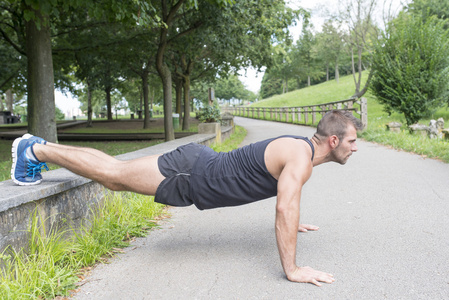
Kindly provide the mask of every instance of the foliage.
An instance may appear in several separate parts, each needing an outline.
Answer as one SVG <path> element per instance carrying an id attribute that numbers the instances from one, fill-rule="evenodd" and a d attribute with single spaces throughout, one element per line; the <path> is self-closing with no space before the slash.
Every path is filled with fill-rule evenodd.
<path id="1" fill-rule="evenodd" d="M 444 22 L 432 18 L 423 23 L 421 19 L 413 16 L 403 15 L 387 28 L 382 40 L 377 46 L 372 62 L 373 76 L 371 88 L 372 92 L 385 107 L 386 111 L 390 114 L 393 110 L 403 113 L 408 125 L 412 125 L 442 105 L 449 95 L 449 34 L 444 28 Z"/>
<path id="2" fill-rule="evenodd" d="M 418 17 L 422 18 L 423 21 L 425 21 L 432 16 L 435 16 L 440 19 L 447 19 L 449 16 L 449 1 L 433 0 L 414 0 L 408 4 L 407 9 L 408 12 Z M 448 28 L 448 24 L 445 24 L 445 28 Z"/>
<path id="3" fill-rule="evenodd" d="M 65 116 L 63 112 L 57 107 L 55 107 L 55 114 L 56 120 L 64 120 L 65 118 Z"/>
<path id="4" fill-rule="evenodd" d="M 317 48 L 317 52 L 318 60 L 323 62 L 326 67 L 327 77 L 330 77 L 329 72 L 329 67 L 334 67 L 335 73 L 334 77 L 338 82 L 339 76 L 339 65 L 342 60 L 344 52 L 344 46 L 345 46 L 343 42 L 344 34 L 340 27 L 340 24 L 331 20 L 327 20 L 323 25 L 321 32 L 316 34 Z"/>
<path id="5" fill-rule="evenodd" d="M 230 101 L 231 99 L 240 100 L 246 100 L 249 96 L 249 91 L 245 88 L 243 84 L 240 80 L 237 75 L 232 75 L 227 78 L 222 78 L 216 82 L 214 90 L 215 92 L 215 96 L 220 99 Z"/>
<path id="6" fill-rule="evenodd" d="M 296 44 L 295 48 L 292 55 L 292 60 L 294 71 L 293 71 L 299 78 L 303 77 L 303 76 L 307 78 L 307 86 L 310 86 L 312 78 L 317 79 L 323 76 L 322 68 L 322 62 L 318 61 L 319 55 L 318 57 L 317 41 L 316 37 L 311 30 L 314 29 L 307 18 L 304 23 L 300 37 Z"/>
<path id="7" fill-rule="evenodd" d="M 200 122 L 207 123 L 219 122 L 221 118 L 220 111 L 219 107 L 217 106 L 208 105 L 200 111 L 197 115 L 197 116 L 200 121 Z"/>
<path id="8" fill-rule="evenodd" d="M 280 78 L 269 72 L 265 72 L 264 76 L 263 77 L 260 90 L 260 94 L 262 99 L 265 99 L 278 94 L 282 94 L 283 80 Z"/>

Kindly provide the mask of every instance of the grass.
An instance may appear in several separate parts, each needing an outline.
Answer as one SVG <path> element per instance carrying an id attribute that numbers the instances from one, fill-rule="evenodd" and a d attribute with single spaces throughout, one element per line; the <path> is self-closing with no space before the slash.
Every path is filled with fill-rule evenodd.
<path id="1" fill-rule="evenodd" d="M 217 152 L 227 152 L 232 150 L 238 148 L 240 144 L 241 144 L 247 133 L 247 132 L 244 128 L 240 126 L 235 126 L 235 131 L 230 137 L 220 144 L 215 144 L 211 146 L 212 149 Z"/>
<path id="2" fill-rule="evenodd" d="M 115 254 L 123 252 L 122 248 L 127 246 L 136 237 L 144 236 L 157 225 L 157 220 L 166 216 L 163 205 L 153 202 L 155 198 L 128 192 L 108 194 L 100 207 L 94 210 L 93 217 L 89 223 L 76 230 L 69 228 L 57 230 L 50 230 L 44 226 L 45 222 L 39 215 L 37 208 L 33 213 L 29 231 L 30 237 L 28 249 L 17 251 L 9 249 L 0 254 L 0 265 L 4 266 L 0 271 L 0 299 L 43 299 L 69 296 L 73 290 L 78 287 L 78 282 L 82 280 L 93 264 L 104 261 Z M 236 126 L 235 132 L 223 143 L 211 146 L 215 151 L 229 151 L 238 147 L 246 135 L 246 129 Z M 112 148 L 117 144 L 113 143 Z"/>
<path id="3" fill-rule="evenodd" d="M 44 220 L 34 211 L 29 231 L 30 235 L 30 240 L 28 249 L 16 252 L 8 249 L 1 255 L 0 259 L 4 266 L 0 271 L 0 299 L 44 299 L 70 295 L 69 291 L 77 287 L 76 283 L 82 278 L 86 267 L 103 260 L 117 252 L 122 252 L 121 248 L 129 245 L 130 241 L 136 237 L 145 236 L 150 229 L 156 226 L 155 219 L 159 219 L 163 211 L 164 206 L 153 202 L 153 198 L 132 193 L 115 193 L 108 195 L 100 208 L 96 210 L 90 226 L 84 226 L 81 230 L 76 232 L 72 229 L 58 230 L 49 230 L 42 225 Z M 68 232 L 72 233 L 70 239 L 64 239 Z"/>
<path id="4" fill-rule="evenodd" d="M 436 140 L 431 140 L 425 137 L 410 134 L 406 127 L 405 119 L 400 113 L 395 113 L 388 115 L 384 110 L 382 105 L 368 92 L 364 97 L 368 99 L 368 127 L 359 135 L 363 139 L 392 147 L 396 149 L 415 153 L 426 157 L 438 159 L 443 161 L 449 164 L 449 141 L 440 139 Z M 348 99 L 354 93 L 354 83 L 351 75 L 341 77 L 338 84 L 334 80 L 281 95 L 277 95 L 253 104 L 254 107 L 276 107 L 303 106 L 331 102 Z M 427 118 L 420 121 L 419 123 L 428 125 L 431 119 L 443 118 L 448 124 L 449 116 L 449 109 L 447 106 L 439 109 L 434 112 Z M 403 124 L 401 133 L 394 133 L 386 131 L 386 124 L 395 121 Z M 366 79 L 368 74 L 365 72 L 362 77 Z"/>
<path id="5" fill-rule="evenodd" d="M 354 94 L 354 84 L 352 76 L 353 75 L 340 77 L 338 85 L 334 80 L 326 82 L 280 95 L 276 95 L 266 99 L 257 102 L 251 105 L 253 107 L 285 107 L 302 106 L 319 104 L 349 99 Z M 363 78 L 367 77 L 367 73 L 363 73 Z"/>

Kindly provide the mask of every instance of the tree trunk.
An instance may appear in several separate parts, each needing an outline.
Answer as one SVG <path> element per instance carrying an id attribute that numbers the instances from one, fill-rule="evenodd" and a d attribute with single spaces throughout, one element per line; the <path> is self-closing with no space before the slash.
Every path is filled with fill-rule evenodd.
<path id="1" fill-rule="evenodd" d="M 150 128 L 150 119 L 149 100 L 149 96 L 148 77 L 148 73 L 145 72 L 142 76 L 142 87 L 143 93 L 144 113 L 144 124 L 143 128 L 146 129 Z"/>
<path id="2" fill-rule="evenodd" d="M 183 79 L 175 74 L 175 78 L 173 79 L 175 86 L 175 92 L 176 96 L 175 103 L 176 103 L 175 110 L 176 113 L 181 115 L 182 99 L 183 81 Z"/>
<path id="3" fill-rule="evenodd" d="M 311 85 L 311 79 L 309 75 L 307 78 L 307 84 L 309 88 Z"/>
<path id="4" fill-rule="evenodd" d="M 110 87 L 105 87 L 106 98 L 107 112 L 107 117 L 108 121 L 113 121 L 112 109 L 111 96 L 111 92 L 112 88 Z"/>
<path id="5" fill-rule="evenodd" d="M 88 119 L 86 127 L 92 127 L 92 112 L 93 114 L 92 105 L 92 90 L 88 81 L 87 86 L 87 105 Z"/>
<path id="6" fill-rule="evenodd" d="M 8 89 L 5 94 L 6 94 L 6 110 L 11 112 L 12 114 L 13 112 L 13 94 L 11 89 Z"/>
<path id="7" fill-rule="evenodd" d="M 161 79 L 163 87 L 164 101 L 164 125 L 165 141 L 170 141 L 175 139 L 174 133 L 174 129 L 172 119 L 172 82 L 171 73 L 168 66 L 164 63 L 164 55 L 166 50 L 167 44 L 167 35 L 168 31 L 166 27 L 161 28 L 159 43 L 156 59 L 156 68 Z M 165 15 L 164 20 L 165 22 Z"/>
<path id="8" fill-rule="evenodd" d="M 329 81 L 329 63 L 327 63 L 326 66 L 326 81 Z"/>
<path id="9" fill-rule="evenodd" d="M 190 114 L 190 100 L 190 76 L 186 76 L 184 79 L 184 111 L 183 122 L 182 127 L 183 131 L 188 131 L 190 128 L 190 124 L 189 120 Z"/>
<path id="10" fill-rule="evenodd" d="M 354 98 L 359 98 L 363 96 L 367 91 L 369 87 L 371 79 L 372 79 L 373 74 L 373 70 L 371 69 L 370 71 L 366 82 L 365 85 L 362 90 L 356 93 L 351 97 Z"/>
<path id="11" fill-rule="evenodd" d="M 359 46 L 358 49 L 358 78 L 357 87 L 358 91 L 360 91 L 362 76 L 362 70 L 363 72 L 362 65 L 362 47 Z"/>
<path id="12" fill-rule="evenodd" d="M 163 85 L 164 103 L 164 121 L 165 141 L 170 141 L 175 139 L 174 132 L 172 117 L 172 84 L 171 73 L 168 66 L 164 65 L 160 74 L 162 81 Z"/>
<path id="13" fill-rule="evenodd" d="M 338 85 L 339 81 L 339 73 L 338 62 L 336 62 L 335 67 L 335 79 Z"/>
<path id="14" fill-rule="evenodd" d="M 57 133 L 55 117 L 54 80 L 52 56 L 50 28 L 48 17 L 41 14 L 41 12 L 34 10 L 36 18 L 40 24 L 39 29 L 35 21 L 31 20 L 25 23 L 26 35 L 27 69 L 28 118 L 28 131 L 34 135 L 41 137 L 50 142 L 57 142 Z M 33 10 L 30 6 L 28 9 Z"/>

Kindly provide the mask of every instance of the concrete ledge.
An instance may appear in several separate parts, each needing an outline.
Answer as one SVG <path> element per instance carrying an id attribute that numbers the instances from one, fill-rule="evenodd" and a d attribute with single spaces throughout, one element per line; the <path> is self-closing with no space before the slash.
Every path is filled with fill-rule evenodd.
<path id="1" fill-rule="evenodd" d="M 65 169 L 56 170 L 42 173 L 43 182 L 35 186 L 17 186 L 10 180 L 0 182 L 0 254 L 9 244 L 16 250 L 27 245 L 28 238 L 26 230 L 29 226 L 32 213 L 36 207 L 43 220 L 47 223 L 45 228 L 53 228 L 63 226 L 75 227 L 84 222 L 88 222 L 92 206 L 101 202 L 107 191 L 103 186 L 91 180 L 77 175 Z M 208 145 L 216 140 L 216 134 L 197 134 L 117 156 L 115 157 L 121 160 L 129 160 L 145 156 L 165 153 L 175 149 L 179 146 L 193 142 Z M 233 126 L 222 129 L 222 138 L 228 137 L 233 131 Z"/>

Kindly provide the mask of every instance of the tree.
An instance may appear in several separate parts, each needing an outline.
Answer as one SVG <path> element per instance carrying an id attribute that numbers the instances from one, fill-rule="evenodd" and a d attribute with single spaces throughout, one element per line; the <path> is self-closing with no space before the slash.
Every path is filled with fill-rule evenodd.
<path id="1" fill-rule="evenodd" d="M 311 79 L 316 79 L 321 78 L 323 74 L 320 63 L 318 60 L 318 51 L 316 45 L 316 38 L 313 33 L 311 29 L 312 25 L 309 23 L 309 19 L 305 18 L 300 38 L 297 42 L 296 47 L 293 54 L 293 62 L 295 70 L 294 72 L 300 77 L 305 76 L 307 80 L 307 86 L 311 86 Z"/>
<path id="2" fill-rule="evenodd" d="M 282 93 L 286 93 L 289 91 L 288 86 L 289 79 L 294 78 L 292 77 L 297 76 L 298 69 L 296 64 L 291 60 L 294 60 L 294 53 L 291 49 L 290 41 L 286 41 L 286 43 L 276 45 L 273 50 L 274 50 L 272 55 L 273 61 L 273 65 L 266 71 L 273 76 L 280 79 L 282 82 Z"/>
<path id="3" fill-rule="evenodd" d="M 232 75 L 227 78 L 224 78 L 217 81 L 214 87 L 215 92 L 215 96 L 220 99 L 229 101 L 232 99 L 246 99 L 248 96 L 248 92 L 240 80 L 237 75 Z"/>
<path id="4" fill-rule="evenodd" d="M 189 27 L 180 32 L 174 27 L 176 19 L 180 18 L 182 14 L 189 10 L 196 10 L 195 3 L 192 1 L 180 0 L 176 3 L 166 0 L 161 0 L 161 7 L 159 8 L 160 18 L 164 23 L 160 28 L 156 59 L 156 68 L 163 84 L 164 98 L 164 125 L 165 141 L 175 140 L 174 131 L 172 120 L 172 76 L 170 68 L 165 59 L 166 52 L 170 44 L 175 40 L 194 31 L 197 28 L 201 26 L 201 22 L 190 24 Z"/>
<path id="5" fill-rule="evenodd" d="M 261 85 L 260 94 L 262 99 L 265 99 L 277 94 L 281 94 L 282 92 L 283 87 L 283 83 L 282 79 L 274 75 L 269 72 L 265 72 L 262 80 Z"/>
<path id="6" fill-rule="evenodd" d="M 372 65 L 373 75 L 371 89 L 373 93 L 381 103 L 385 105 L 385 110 L 390 113 L 394 110 L 404 114 L 407 125 L 412 125 L 428 114 L 432 109 L 437 108 L 449 98 L 449 33 L 444 28 L 445 23 L 434 18 L 429 18 L 424 24 L 421 18 L 403 14 L 387 28 L 382 40 L 378 43 L 373 56 Z"/>
<path id="7" fill-rule="evenodd" d="M 433 0 L 413 0 L 407 7 L 407 11 L 411 13 L 416 15 L 417 17 L 421 17 L 423 21 L 425 21 L 432 16 L 435 16 L 440 19 L 449 19 L 449 1 Z M 444 28 L 448 28 L 448 24 L 446 24 Z"/>
<path id="8" fill-rule="evenodd" d="M 298 12 L 286 8 L 284 1 L 277 0 L 273 1 L 264 0 L 258 1 L 243 0 L 239 1 L 198 1 L 198 10 L 191 10 L 192 2 L 179 0 L 175 5 L 169 6 L 167 1 L 162 1 L 162 13 L 160 17 L 166 25 L 161 28 L 161 32 L 156 65 L 164 86 L 165 112 L 166 118 L 171 118 L 171 90 L 172 74 L 167 74 L 171 69 L 166 55 L 177 40 L 183 39 L 184 49 L 197 49 L 197 53 L 193 55 L 189 52 L 179 52 L 179 57 L 186 53 L 186 67 L 183 72 L 188 71 L 189 63 L 193 63 L 201 68 L 210 63 L 218 73 L 224 74 L 233 69 L 249 66 L 257 66 L 257 68 L 270 64 L 271 46 L 274 41 L 280 37 L 286 35 L 286 29 L 297 16 Z M 198 46 L 197 42 L 192 43 L 190 33 L 195 32 L 195 36 L 202 29 L 207 30 L 209 34 L 202 34 L 203 44 Z M 166 120 L 166 128 L 172 128 L 171 120 Z M 206 58 L 202 54 L 205 46 L 209 53 Z M 198 58 L 204 62 L 198 64 Z M 180 49 L 179 44 L 174 49 Z M 187 83 L 183 87 L 188 88 Z M 185 99 L 191 98 L 184 96 Z M 185 104 L 185 108 L 189 106 Z"/>
<path id="9" fill-rule="evenodd" d="M 339 82 L 339 64 L 344 50 L 343 33 L 339 28 L 339 24 L 336 26 L 332 20 L 327 20 L 323 25 L 321 33 L 316 34 L 317 44 L 318 56 L 323 63 L 324 61 L 326 68 L 326 80 L 329 81 L 329 72 L 330 66 L 334 66 L 335 78 L 336 81 Z"/>
<path id="10" fill-rule="evenodd" d="M 45 0 L 39 1 L 12 1 L 0 0 L 0 6 L 6 13 L 2 12 L 1 17 L 0 30 L 3 40 L 7 41 L 13 48 L 23 55 L 27 55 L 28 65 L 27 73 L 28 107 L 28 130 L 32 133 L 40 136 L 49 141 L 55 142 L 57 138 L 55 116 L 53 59 L 51 30 L 55 29 L 61 12 L 66 12 L 81 7 L 85 8 L 92 18 L 100 18 L 104 17 L 125 22 L 139 22 L 143 24 L 151 24 L 153 20 L 145 12 L 152 9 L 151 4 L 145 1 L 137 1 L 131 0 L 118 2 L 110 0 L 96 1 L 96 2 L 84 0 L 76 1 Z M 136 14 L 142 10 L 140 17 Z M 12 33 L 10 29 L 15 29 Z"/>
<path id="11" fill-rule="evenodd" d="M 348 45 L 352 63 L 352 70 L 355 86 L 354 98 L 358 98 L 362 96 L 366 93 L 372 77 L 372 72 L 369 73 L 368 78 L 364 87 L 361 88 L 363 65 L 369 63 L 369 57 L 372 52 L 372 48 L 378 37 L 378 32 L 377 28 L 374 24 L 374 14 L 376 10 L 377 0 L 344 0 L 342 4 L 342 10 L 339 15 L 346 24 L 348 28 L 347 39 L 346 41 Z"/>

